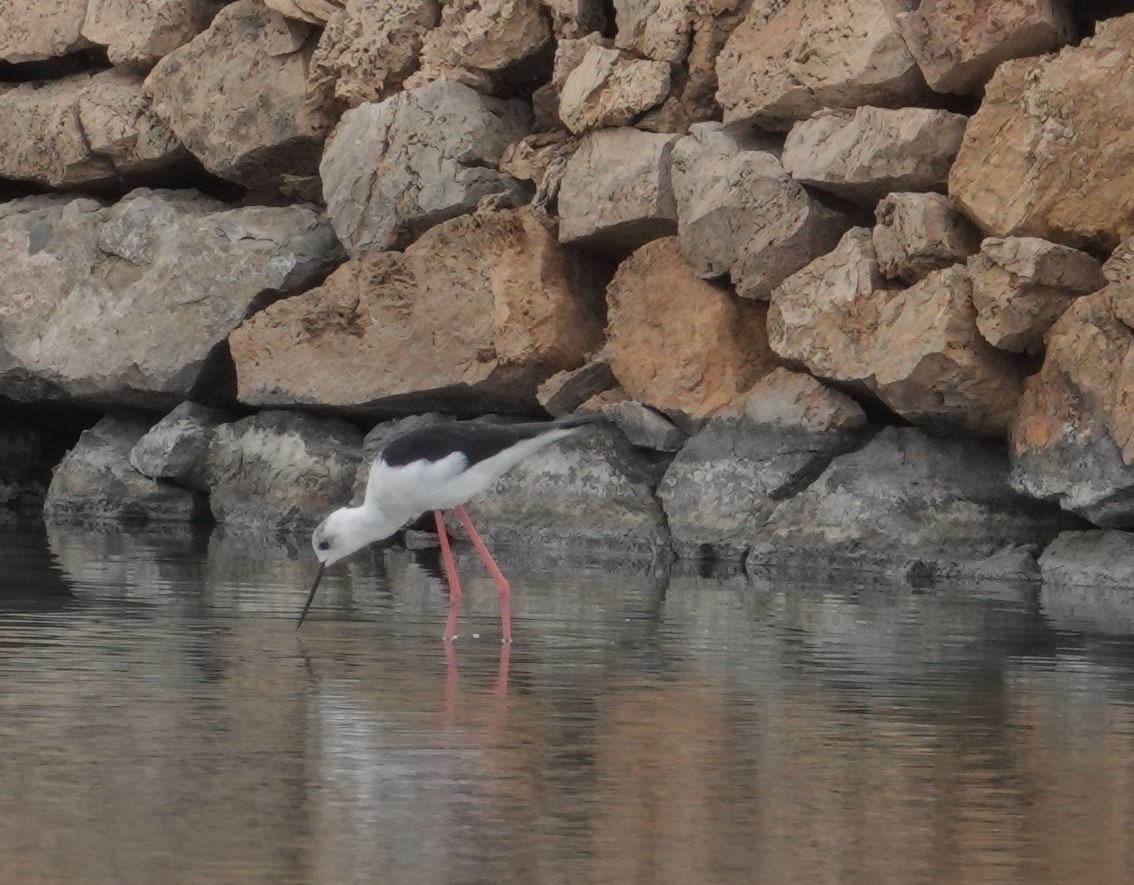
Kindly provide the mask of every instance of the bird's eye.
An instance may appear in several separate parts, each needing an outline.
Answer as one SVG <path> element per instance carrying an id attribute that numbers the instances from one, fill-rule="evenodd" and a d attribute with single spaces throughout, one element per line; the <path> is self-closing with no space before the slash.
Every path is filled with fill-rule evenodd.
<path id="1" fill-rule="evenodd" d="M 321 540 L 317 543 L 317 549 L 324 551 L 329 550 L 331 546 L 330 540 L 325 539 Z"/>

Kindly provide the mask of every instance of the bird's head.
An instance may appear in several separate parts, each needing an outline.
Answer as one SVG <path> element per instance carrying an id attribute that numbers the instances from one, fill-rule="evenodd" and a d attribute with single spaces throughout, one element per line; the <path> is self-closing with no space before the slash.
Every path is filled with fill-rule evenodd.
<path id="1" fill-rule="evenodd" d="M 316 557 L 322 566 L 329 566 L 349 556 L 366 545 L 390 536 L 402 526 L 389 522 L 380 515 L 360 508 L 343 507 L 332 512 L 317 526 L 312 535 L 312 544 Z"/>

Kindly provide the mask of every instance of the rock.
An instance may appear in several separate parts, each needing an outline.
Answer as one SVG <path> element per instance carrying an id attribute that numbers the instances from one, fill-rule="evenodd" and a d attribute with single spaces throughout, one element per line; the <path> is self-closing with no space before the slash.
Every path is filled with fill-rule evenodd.
<path id="1" fill-rule="evenodd" d="M 750 392 L 743 410 L 708 422 L 687 441 L 668 468 L 658 490 L 679 558 L 689 558 L 707 555 L 726 560 L 742 559 L 753 537 L 757 535 L 781 499 L 804 488 L 837 455 L 860 443 L 867 419 L 859 406 L 845 395 L 824 387 L 816 379 L 780 368 L 769 374 Z"/>
<path id="2" fill-rule="evenodd" d="M 318 199 L 317 170 L 323 142 L 333 123 L 329 107 L 306 101 L 308 69 L 315 42 L 308 27 L 257 5 L 253 0 L 240 0 L 224 7 L 204 33 L 164 57 L 148 75 L 144 84 L 156 111 L 186 147 L 212 173 L 254 190 L 275 191 L 305 199 Z"/>
<path id="3" fill-rule="evenodd" d="M 671 135 L 645 133 L 628 127 L 587 133 L 568 162 L 561 184 L 558 207 L 560 220 L 559 241 L 618 254 L 626 253 L 651 240 L 673 234 L 676 229 L 676 209 L 669 171 L 671 150 L 676 138 Z"/>
<path id="4" fill-rule="evenodd" d="M 188 156 L 171 130 L 159 119 L 142 93 L 142 77 L 120 70 L 108 70 L 93 74 L 81 74 L 40 84 L 27 83 L 0 90 L 0 176 L 61 188 L 84 187 L 120 187 L 126 182 L 158 174 L 184 161 Z"/>
<path id="5" fill-rule="evenodd" d="M 218 0 L 89 0 L 82 35 L 92 43 L 106 46 L 109 60 L 113 65 L 147 69 L 163 56 L 185 44 L 206 29 L 223 4 Z"/>
<path id="6" fill-rule="evenodd" d="M 922 108 L 889 109 L 874 107 L 859 107 L 853 110 L 825 109 L 794 125 L 785 140 L 782 158 L 784 168 L 795 179 L 828 191 L 846 199 L 872 206 L 891 191 L 924 191 L 944 188 L 951 165 L 960 147 L 967 120 L 964 115 Z"/>
<path id="7" fill-rule="evenodd" d="M 607 23 L 607 6 L 600 0 L 540 0 L 551 15 L 553 32 L 557 42 L 579 38 L 590 33 L 605 31 Z"/>
<path id="8" fill-rule="evenodd" d="M 1123 99 L 1122 85 L 1134 68 L 1134 55 L 1128 51 L 1134 37 L 1134 14 L 1099 22 L 1096 36 L 1056 55 L 1010 61 L 999 66 L 985 89 L 985 99 L 970 121 L 949 181 L 949 191 L 960 208 L 988 234 L 996 236 L 1036 236 L 1070 245 L 1092 243 L 1109 250 L 1134 229 L 1134 168 L 1128 160 L 1134 151 L 1134 106 Z"/>
<path id="9" fill-rule="evenodd" d="M 728 292 L 695 277 L 683 260 L 676 238 L 670 237 L 643 246 L 620 264 L 608 287 L 608 352 L 612 370 L 627 395 L 667 414 L 674 413 L 702 420 L 729 405 L 776 365 L 765 333 L 765 305 L 736 298 Z"/>
<path id="10" fill-rule="evenodd" d="M 240 401 L 257 406 L 320 405 L 366 414 L 410 412 L 436 408 L 448 411 L 531 410 L 539 384 L 560 370 L 575 368 L 601 343 L 601 326 L 589 307 L 593 283 L 579 265 L 528 212 L 519 210 L 463 216 L 434 227 L 403 253 L 374 253 L 341 266 L 320 288 L 276 303 L 250 318 L 230 336 Z"/>
<path id="11" fill-rule="evenodd" d="M 362 434 L 345 422 L 293 412 L 265 412 L 217 427 L 209 448 L 205 474 L 210 493 L 210 505 L 217 522 L 275 531 L 310 531 L 329 511 L 348 504 L 361 455 Z"/>
<path id="12" fill-rule="evenodd" d="M 615 46 L 639 56 L 681 66 L 689 51 L 695 4 L 689 0 L 613 0 L 616 25 Z"/>
<path id="13" fill-rule="evenodd" d="M 330 16 L 312 57 L 309 76 L 312 92 L 330 94 L 350 107 L 383 100 L 401 88 L 403 83 L 418 67 L 421 49 L 425 36 L 439 21 L 441 9 L 436 0 L 400 0 L 396 2 L 376 4 L 360 0 L 349 0 L 345 7 Z"/>
<path id="14" fill-rule="evenodd" d="M 487 542 L 513 546 L 560 549 L 584 543 L 592 550 L 616 550 L 632 555 L 668 545 L 668 535 L 661 509 L 653 493 L 653 480 L 648 462 L 632 448 L 614 428 L 598 424 L 537 453 L 503 476 L 491 489 L 471 500 L 467 506 L 469 517 Z"/>
<path id="15" fill-rule="evenodd" d="M 984 241 L 979 254 L 969 259 L 968 265 L 973 287 L 973 300 L 977 313 L 977 326 L 984 338 L 998 348 L 1037 355 L 1042 354 L 1044 335 L 1075 297 L 1098 290 L 1106 284 L 1100 263 L 1087 253 L 1040 239 L 1011 237 L 1006 239 L 990 238 Z"/>
<path id="16" fill-rule="evenodd" d="M 506 147 L 526 135 L 531 125 L 530 113 L 522 102 L 486 97 L 457 82 L 441 82 L 402 92 L 378 104 L 365 104 L 344 113 L 328 143 L 320 167 L 328 212 L 337 233 L 350 255 L 357 258 L 369 251 L 403 247 L 433 225 L 474 209 L 483 197 L 499 194 L 519 198 L 522 189 L 518 182 L 494 168 Z"/>
<path id="17" fill-rule="evenodd" d="M 936 429 L 996 437 L 1007 432 L 1020 392 L 1026 367 L 991 346 L 978 333 L 967 271 L 962 264 L 930 273 L 925 279 L 904 291 L 883 290 L 869 230 L 858 227 L 847 234 L 836 249 L 789 278 L 773 294 L 768 320 L 769 344 L 779 356 L 802 364 L 817 376 L 871 392 L 906 420 Z"/>
<path id="18" fill-rule="evenodd" d="M 0 432 L 0 526 L 10 519 L 39 519 L 55 463 L 52 440 L 45 430 L 26 421 L 4 414 Z"/>
<path id="19" fill-rule="evenodd" d="M 309 23 L 318 25 L 327 24 L 345 5 L 349 5 L 350 0 L 263 0 L 264 5 L 287 17 L 301 20 Z"/>
<path id="20" fill-rule="evenodd" d="M 472 85 L 485 74 L 494 74 L 519 65 L 538 53 L 551 39 L 550 22 L 539 0 L 451 0 L 443 4 L 438 26 L 425 34 L 421 52 L 421 70 L 407 84 L 416 88 L 438 80 L 459 80 Z M 486 81 L 484 86 L 491 89 L 491 81 Z"/>
<path id="21" fill-rule="evenodd" d="M 229 419 L 225 412 L 187 401 L 178 405 L 141 437 L 129 452 L 129 463 L 141 474 L 152 479 L 167 479 L 189 487 L 207 491 L 205 472 L 208 451 L 217 427 Z"/>
<path id="22" fill-rule="evenodd" d="M 726 42 L 715 64 L 720 85 L 717 97 L 724 111 L 724 123 L 752 124 L 771 130 L 787 130 L 794 120 L 805 119 L 820 108 L 871 105 L 890 107 L 914 104 L 927 93 L 924 81 L 902 38 L 887 0 L 753 0 L 750 10 Z"/>
<path id="23" fill-rule="evenodd" d="M 879 268 L 886 278 L 912 283 L 924 278 L 928 273 L 964 261 L 980 249 L 980 232 L 953 208 L 948 198 L 937 193 L 890 193 L 879 202 L 875 210 L 877 224 L 873 231 L 873 245 Z"/>
<path id="24" fill-rule="evenodd" d="M 677 452 L 685 442 L 687 434 L 657 411 L 639 402 L 630 399 L 601 406 L 601 411 L 605 418 L 614 423 L 632 445 L 661 452 Z"/>
<path id="25" fill-rule="evenodd" d="M 130 450 L 148 429 L 151 422 L 143 418 L 130 416 L 107 416 L 82 434 L 78 442 L 55 469 L 44 506 L 44 518 L 51 523 L 82 523 L 108 521 L 199 521 L 209 519 L 205 495 L 173 484 L 147 478 L 136 472 L 129 462 Z"/>
<path id="26" fill-rule="evenodd" d="M 153 191 L 140 188 L 108 208 L 88 199 L 32 197 L 4 204 L 8 213 L 0 213 L 0 263 L 5 269 L 5 296 L 0 302 L 0 394 L 18 400 L 64 397 L 98 405 L 128 405 L 165 410 L 198 391 L 211 394 L 228 359 L 220 348 L 228 334 L 267 293 L 286 294 L 303 288 L 341 256 L 331 229 L 309 207 L 252 207 L 233 209 L 193 191 Z"/>
<path id="27" fill-rule="evenodd" d="M 558 372 L 542 383 L 537 390 L 536 397 L 541 406 L 553 417 L 559 417 L 575 411 L 582 403 L 595 396 L 617 385 L 608 360 L 604 355 L 591 358 L 579 368 Z"/>
<path id="28" fill-rule="evenodd" d="M 716 100 L 718 85 L 716 62 L 727 41 L 748 11 L 748 0 L 699 0 L 693 5 L 690 47 L 685 65 L 685 81 L 680 94 L 681 105 L 690 123 L 721 119 L 722 111 Z"/>
<path id="29" fill-rule="evenodd" d="M 885 428 L 860 450 L 837 456 L 808 488 L 780 502 L 756 535 L 747 560 L 749 569 L 795 561 L 813 567 L 828 564 L 887 570 L 916 559 L 937 576 L 960 571 L 966 563 L 985 558 L 1008 546 L 1044 544 L 1071 524 L 1059 511 L 1013 492 L 1008 483 L 1008 465 L 1003 447 L 983 440 L 934 438 L 915 428 Z"/>
<path id="30" fill-rule="evenodd" d="M 1115 283 L 1099 292 L 1077 298 L 1048 332 L 1045 360 L 1040 371 L 1027 380 L 1010 437 L 1013 488 L 1037 498 L 1052 501 L 1104 528 L 1134 528 L 1134 430 L 1128 405 L 1133 331 L 1121 314 L 1126 311 L 1131 289 L 1124 283 Z"/>
<path id="31" fill-rule="evenodd" d="M 577 134 L 593 128 L 625 126 L 641 113 L 661 103 L 668 94 L 670 85 L 670 68 L 666 62 L 635 58 L 616 49 L 608 49 L 601 46 L 591 46 L 580 62 L 568 75 L 561 88 L 558 116 L 571 131 Z"/>
<path id="32" fill-rule="evenodd" d="M 88 0 L 58 0 L 48 3 L 37 0 L 7 0 L 0 7 L 0 61 L 14 63 L 42 60 L 60 56 L 90 46 L 81 33 L 87 12 Z"/>
<path id="33" fill-rule="evenodd" d="M 954 93 L 979 93 L 998 65 L 1009 59 L 1051 52 L 1074 38 L 1075 31 L 1069 10 L 1062 0 L 933 0 L 923 0 L 915 11 L 898 16 L 899 29 L 930 87 L 939 92 Z"/>
<path id="34" fill-rule="evenodd" d="M 1054 588 L 1091 587 L 1120 592 L 1125 615 L 1122 620 L 1131 625 L 1122 631 L 1127 634 L 1134 625 L 1134 615 L 1131 611 L 1129 589 L 1134 579 L 1134 534 L 1113 530 L 1098 531 L 1066 531 L 1057 536 L 1047 547 L 1039 559 L 1046 601 Z M 1097 592 L 1076 600 L 1075 609 L 1083 608 L 1088 612 L 1108 609 L 1110 605 L 1105 593 Z M 1053 600 L 1065 614 L 1074 615 L 1067 596 L 1061 592 Z"/>
<path id="35" fill-rule="evenodd" d="M 698 276 L 713 278 L 728 275 L 742 297 L 766 299 L 776 285 L 817 257 L 831 250 L 850 223 L 846 216 L 824 205 L 787 174 L 775 152 L 755 141 L 745 142 L 716 122 L 692 126 L 689 135 L 679 140 L 673 150 L 672 179 L 678 219 L 678 233 L 683 254 Z"/>
<path id="36" fill-rule="evenodd" d="M 558 199 L 558 193 L 568 160 L 577 147 L 578 141 L 561 129 L 553 132 L 532 134 L 509 146 L 503 153 L 499 162 L 500 171 L 518 180 L 532 182 L 536 187 L 536 194 L 528 205 L 533 209 L 539 209 L 546 212 L 549 204 Z"/>

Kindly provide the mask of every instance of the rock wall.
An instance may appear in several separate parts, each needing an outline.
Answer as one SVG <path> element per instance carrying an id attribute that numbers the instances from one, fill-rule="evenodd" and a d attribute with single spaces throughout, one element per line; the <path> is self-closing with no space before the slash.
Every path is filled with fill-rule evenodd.
<path id="1" fill-rule="evenodd" d="M 918 576 L 963 573 L 1039 574 L 1035 559 L 1061 530 L 1079 533 L 1059 548 L 1061 581 L 1091 557 L 1094 530 L 1113 575 L 1115 538 L 1134 530 L 1134 133 L 1127 84 L 1134 76 L 1134 2 L 1049 0 L 479 0 L 235 0 L 9 0 L 0 7 L 0 399 L 0 445 L 13 453 L 0 508 L 44 498 L 49 520 L 198 520 L 299 531 L 352 494 L 358 472 L 403 421 L 603 411 L 611 425 L 540 455 L 473 507 L 497 537 L 516 532 L 520 513 L 540 545 L 567 538 L 744 560 L 756 568 L 783 557 L 866 565 Z"/>

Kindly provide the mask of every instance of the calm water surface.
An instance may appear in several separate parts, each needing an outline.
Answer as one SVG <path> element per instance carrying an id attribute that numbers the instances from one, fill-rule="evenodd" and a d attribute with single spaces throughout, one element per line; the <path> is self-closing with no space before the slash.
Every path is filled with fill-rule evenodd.
<path id="1" fill-rule="evenodd" d="M 467 602 L 461 637 L 450 650 L 439 641 L 447 601 L 433 555 L 391 550 L 334 571 L 298 635 L 294 623 L 313 569 L 308 553 L 226 538 L 49 530 L 0 532 L 0 882 L 774 883 L 1126 883 L 1134 870 L 1134 665 L 1129 601 L 1111 598 L 1111 610 L 1023 586 L 967 585 L 920 593 L 860 583 L 802 585 L 769 579 L 683 577 L 613 559 L 554 568 L 518 555 L 500 557 L 513 582 L 516 643 L 506 650 L 497 641 L 495 590 L 472 553 L 462 553 Z"/>

